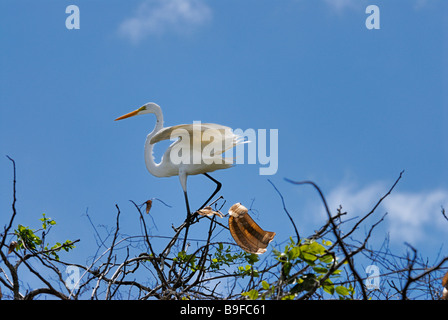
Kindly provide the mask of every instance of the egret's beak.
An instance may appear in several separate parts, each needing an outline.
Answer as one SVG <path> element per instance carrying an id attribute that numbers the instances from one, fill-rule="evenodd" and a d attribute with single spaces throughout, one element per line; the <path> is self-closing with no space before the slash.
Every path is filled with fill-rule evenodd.
<path id="1" fill-rule="evenodd" d="M 119 117 L 115 119 L 115 121 L 124 119 L 137 115 L 141 109 L 137 109 L 137 110 L 131 112 Z"/>

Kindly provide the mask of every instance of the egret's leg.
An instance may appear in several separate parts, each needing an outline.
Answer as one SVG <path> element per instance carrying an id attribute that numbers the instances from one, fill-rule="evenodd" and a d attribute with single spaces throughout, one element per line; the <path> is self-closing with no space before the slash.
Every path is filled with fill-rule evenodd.
<path id="1" fill-rule="evenodd" d="M 186 175 L 179 175 L 181 182 L 182 185 L 184 189 L 184 194 L 187 211 L 187 214 L 185 235 L 182 247 L 182 251 L 185 251 L 186 243 L 190 224 L 193 217 L 192 216 L 189 205 L 188 197 L 186 189 Z M 199 209 L 199 210 L 206 206 L 207 203 L 218 193 L 222 186 L 222 184 L 218 181 L 206 173 L 203 174 L 217 184 L 216 185 L 216 187 L 214 191 L 211 195 L 204 203 Z M 193 214 L 196 218 L 197 214 L 197 213 Z"/>
<path id="2" fill-rule="evenodd" d="M 218 181 L 206 173 L 203 174 L 210 179 L 214 182 L 215 182 L 217 186 L 216 187 L 215 191 L 212 194 L 199 209 L 199 210 L 205 207 L 210 200 L 218 193 L 222 186 L 222 184 Z"/>
<path id="3" fill-rule="evenodd" d="M 188 234 L 189 228 L 191 221 L 191 213 L 190 209 L 189 204 L 187 193 L 188 192 L 184 191 L 184 194 L 186 206 L 187 211 L 186 226 L 185 234 L 183 243 L 182 247 L 182 251 L 185 251 L 185 248 Z"/>

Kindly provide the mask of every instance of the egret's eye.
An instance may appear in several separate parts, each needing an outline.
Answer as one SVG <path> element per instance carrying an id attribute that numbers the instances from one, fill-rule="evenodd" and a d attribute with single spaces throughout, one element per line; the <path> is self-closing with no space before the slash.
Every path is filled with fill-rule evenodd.
<path id="1" fill-rule="evenodd" d="M 138 109 L 139 112 L 142 111 L 146 110 L 146 106 L 143 106 Z"/>

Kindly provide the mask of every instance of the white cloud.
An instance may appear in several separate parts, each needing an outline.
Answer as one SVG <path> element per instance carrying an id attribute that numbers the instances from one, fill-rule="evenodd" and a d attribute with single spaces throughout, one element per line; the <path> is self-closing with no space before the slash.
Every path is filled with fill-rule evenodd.
<path id="1" fill-rule="evenodd" d="M 331 191 L 328 197 L 328 204 L 330 205 L 330 209 L 334 211 L 339 205 L 342 205 L 344 211 L 353 214 L 359 215 L 370 210 L 377 201 L 379 200 L 386 189 L 383 183 L 376 183 L 363 188 L 358 188 L 354 183 L 347 183 L 342 185 Z"/>
<path id="2" fill-rule="evenodd" d="M 448 226 L 448 222 L 443 217 L 441 213 L 441 205 L 448 210 L 448 190 L 438 189 L 428 191 L 416 192 L 403 192 L 395 189 L 382 203 L 376 210 L 378 218 L 386 212 L 389 213 L 383 223 L 390 234 L 390 239 L 398 243 L 409 242 L 410 244 L 424 241 L 429 237 L 434 237 L 438 234 L 444 232 Z M 334 213 L 336 208 L 341 204 L 344 211 L 348 212 L 348 217 L 362 216 L 369 212 L 378 201 L 388 190 L 391 187 L 381 181 L 361 188 L 352 183 L 337 187 L 328 194 L 327 198 L 330 209 Z"/>
<path id="3" fill-rule="evenodd" d="M 366 2 L 361 0 L 324 0 L 325 2 L 330 8 L 339 13 L 347 9 L 357 9 L 361 7 L 365 8 L 366 6 Z"/>
<path id="4" fill-rule="evenodd" d="M 430 191 L 417 193 L 392 193 L 384 202 L 384 209 L 390 213 L 388 218 L 391 231 L 391 239 L 412 242 L 424 241 L 427 236 L 431 236 L 428 230 L 431 230 L 435 232 L 445 230 L 448 225 L 441 213 L 441 206 L 447 207 L 448 201 L 448 191 L 444 190 L 434 190 Z"/>
<path id="5" fill-rule="evenodd" d="M 135 44 L 144 38 L 151 35 L 161 35 L 168 32 L 183 33 L 190 32 L 195 28 L 202 25 L 210 20 L 212 13 L 210 8 L 201 0 L 145 0 L 139 6 L 134 16 L 130 17 L 123 21 L 119 27 L 119 34 L 129 39 Z"/>

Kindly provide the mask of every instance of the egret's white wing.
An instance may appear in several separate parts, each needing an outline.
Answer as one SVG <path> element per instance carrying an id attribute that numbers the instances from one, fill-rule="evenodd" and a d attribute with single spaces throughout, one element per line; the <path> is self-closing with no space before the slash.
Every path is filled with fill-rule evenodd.
<path id="1" fill-rule="evenodd" d="M 178 139 L 166 150 L 169 154 L 173 149 L 187 151 L 189 155 L 190 163 L 193 163 L 199 159 L 207 164 L 212 163 L 222 163 L 226 166 L 232 164 L 234 159 L 231 157 L 221 157 L 224 152 L 240 144 L 248 142 L 242 137 L 235 135 L 230 127 L 211 123 L 200 123 L 196 124 L 185 124 L 164 128 L 157 133 L 151 138 L 150 143 L 154 144 L 161 141 L 170 139 L 171 140 Z M 200 143 L 199 145 L 196 144 L 195 139 L 199 139 Z"/>
<path id="2" fill-rule="evenodd" d="M 181 136 L 187 132 L 191 137 L 196 133 L 201 133 L 201 141 L 206 142 L 210 141 L 211 136 L 202 134 L 208 130 L 218 130 L 224 140 L 225 139 L 233 138 L 233 133 L 231 128 L 226 126 L 210 123 L 201 123 L 199 124 L 183 124 L 164 128 L 161 130 L 151 138 L 150 143 L 154 144 L 160 141 L 171 139 Z"/>

